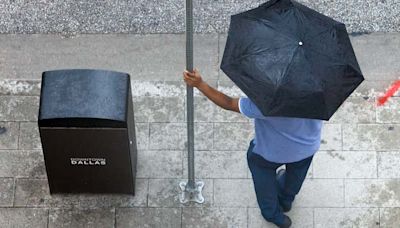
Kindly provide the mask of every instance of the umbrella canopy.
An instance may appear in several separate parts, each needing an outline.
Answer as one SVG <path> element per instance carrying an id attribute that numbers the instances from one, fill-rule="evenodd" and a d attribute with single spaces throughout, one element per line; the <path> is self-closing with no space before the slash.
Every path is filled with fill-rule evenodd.
<path id="1" fill-rule="evenodd" d="M 231 16 L 227 40 L 220 68 L 257 106 L 265 116 L 276 116 L 306 118 L 328 120 L 345 100 L 358 86 L 364 79 L 352 47 L 345 24 L 319 13 L 293 0 L 271 0 L 254 9 Z"/>

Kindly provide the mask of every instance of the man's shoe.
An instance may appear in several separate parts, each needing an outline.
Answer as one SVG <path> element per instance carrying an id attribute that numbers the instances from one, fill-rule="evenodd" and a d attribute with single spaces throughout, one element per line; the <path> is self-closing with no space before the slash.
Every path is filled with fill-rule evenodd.
<path id="1" fill-rule="evenodd" d="M 282 202 L 278 199 L 280 206 L 283 212 L 285 213 L 290 211 L 292 206 L 290 205 L 292 204 L 288 204 L 280 203 Z"/>
<path id="2" fill-rule="evenodd" d="M 281 210 L 285 213 L 289 212 L 291 210 L 291 206 L 287 206 L 283 207 L 284 206 L 280 205 Z"/>
<path id="3" fill-rule="evenodd" d="M 279 203 L 283 212 L 289 212 L 291 209 L 291 204 L 285 204 L 283 203 L 279 200 Z M 286 172 L 285 169 L 281 169 L 277 172 L 276 177 L 277 181 L 278 179 L 278 184 L 280 185 L 279 179 L 283 178 L 282 177 L 285 173 Z M 280 189 L 284 187 L 282 186 L 279 187 L 281 188 Z M 279 199 L 279 197 L 277 198 Z"/>
<path id="4" fill-rule="evenodd" d="M 286 215 L 284 215 L 284 220 L 283 224 L 276 225 L 280 228 L 287 228 L 291 227 L 292 223 L 291 219 Z"/>

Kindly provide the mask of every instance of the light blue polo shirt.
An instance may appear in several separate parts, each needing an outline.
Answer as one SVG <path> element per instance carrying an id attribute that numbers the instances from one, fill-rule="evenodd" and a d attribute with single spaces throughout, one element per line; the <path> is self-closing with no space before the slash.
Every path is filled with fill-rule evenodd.
<path id="1" fill-rule="evenodd" d="M 260 155 L 268 161 L 279 163 L 287 163 L 299 161 L 314 154 L 319 150 L 323 120 L 302 118 L 264 116 L 254 103 L 248 97 L 241 97 L 239 100 L 239 106 L 240 112 L 249 118 L 254 118 L 255 134 L 253 152 Z"/>

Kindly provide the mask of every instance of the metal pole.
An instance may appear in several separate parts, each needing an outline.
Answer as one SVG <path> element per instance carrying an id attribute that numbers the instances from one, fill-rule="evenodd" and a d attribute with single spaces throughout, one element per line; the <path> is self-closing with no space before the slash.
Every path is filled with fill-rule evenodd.
<path id="1" fill-rule="evenodd" d="M 187 121 L 188 157 L 188 187 L 194 188 L 194 178 L 195 180 L 194 173 L 194 116 L 193 93 L 193 88 L 187 84 L 187 105 L 186 103 L 187 109 Z M 186 69 L 191 72 L 193 71 L 193 11 L 192 0 L 186 0 Z"/>
<path id="2" fill-rule="evenodd" d="M 181 203 L 186 203 L 190 201 L 200 203 L 204 203 L 204 198 L 202 195 L 202 189 L 204 186 L 204 182 L 200 181 L 195 181 L 194 158 L 194 116 L 193 93 L 193 87 L 187 85 L 186 89 L 187 93 L 187 99 L 186 103 L 187 111 L 187 137 L 188 159 L 188 182 L 181 182 L 179 185 L 181 189 L 181 193 L 180 198 Z M 186 69 L 191 72 L 193 71 L 193 7 L 192 0 L 186 0 Z"/>

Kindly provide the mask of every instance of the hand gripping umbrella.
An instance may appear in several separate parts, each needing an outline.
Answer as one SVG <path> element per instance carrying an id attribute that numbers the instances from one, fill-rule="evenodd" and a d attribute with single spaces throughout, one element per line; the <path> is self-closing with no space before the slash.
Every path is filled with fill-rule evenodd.
<path id="1" fill-rule="evenodd" d="M 187 117 L 188 157 L 188 182 L 180 182 L 179 186 L 181 190 L 180 199 L 180 203 L 186 203 L 191 201 L 199 203 L 204 203 L 204 198 L 202 195 L 202 190 L 204 186 L 204 181 L 195 181 L 194 168 L 194 118 L 193 95 L 193 88 L 187 85 Z M 193 71 L 193 9 L 192 0 L 186 0 L 186 69 L 189 71 Z"/>
<path id="2" fill-rule="evenodd" d="M 364 79 L 352 47 L 345 25 L 313 10 L 293 0 L 270 0 L 256 8 L 231 16 L 227 40 L 220 68 L 257 106 L 265 116 L 280 116 L 328 120 L 345 100 L 361 83 Z"/>

